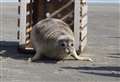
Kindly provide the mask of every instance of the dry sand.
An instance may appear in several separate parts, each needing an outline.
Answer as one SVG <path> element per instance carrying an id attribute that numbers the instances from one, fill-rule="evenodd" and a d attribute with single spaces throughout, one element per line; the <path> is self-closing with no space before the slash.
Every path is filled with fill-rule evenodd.
<path id="1" fill-rule="evenodd" d="M 26 54 L 22 54 L 18 53 L 16 49 L 17 47 L 15 46 L 17 42 L 16 35 L 17 26 L 16 24 L 17 12 L 17 8 L 16 4 L 4 4 L 4 6 L 0 4 L 0 41 L 8 41 L 6 42 L 1 42 L 0 45 L 0 78 L 1 82 L 120 82 L 120 49 L 119 45 L 120 47 L 119 41 L 120 43 L 120 31 L 119 33 L 120 27 L 120 23 L 119 25 L 120 19 L 120 10 L 118 4 L 98 4 L 89 4 L 89 10 L 88 14 L 89 18 L 88 23 L 88 44 L 87 48 L 83 54 L 81 55 L 87 56 L 91 56 L 89 57 L 93 58 L 94 62 L 78 61 L 71 60 L 56 64 L 52 61 L 41 61 L 37 63 L 28 63 L 27 64 L 26 59 L 30 56 Z M 10 42 L 13 41 L 15 42 Z"/>
<path id="2" fill-rule="evenodd" d="M 4 41 L 16 41 L 17 40 L 16 36 L 17 38 L 17 30 L 16 32 L 17 28 L 17 5 L 15 4 L 3 3 L 5 4 L 0 3 L 0 42 L 1 40 Z"/>

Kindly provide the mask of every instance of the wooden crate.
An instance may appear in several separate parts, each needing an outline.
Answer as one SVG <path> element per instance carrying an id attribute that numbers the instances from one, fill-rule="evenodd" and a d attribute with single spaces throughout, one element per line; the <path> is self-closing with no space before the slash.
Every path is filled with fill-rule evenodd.
<path id="1" fill-rule="evenodd" d="M 19 4 L 18 9 L 18 15 L 19 13 L 18 20 L 18 34 L 19 44 L 19 48 L 23 50 L 31 50 L 33 49 L 31 44 L 30 37 L 30 33 L 32 29 L 33 25 L 34 25 L 39 21 L 48 17 L 58 18 L 64 21 L 69 25 L 73 32 L 75 37 L 75 47 L 77 51 L 82 52 L 86 46 L 87 42 L 87 7 L 86 0 L 18 0 Z"/>

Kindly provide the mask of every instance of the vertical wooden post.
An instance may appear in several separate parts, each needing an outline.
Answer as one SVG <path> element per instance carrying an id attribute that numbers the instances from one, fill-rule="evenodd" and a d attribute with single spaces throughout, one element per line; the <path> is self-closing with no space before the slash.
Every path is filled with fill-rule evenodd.
<path id="1" fill-rule="evenodd" d="M 21 0 L 20 5 L 20 40 L 19 44 L 21 45 L 25 44 L 26 34 L 25 35 L 26 31 L 26 1 L 28 0 Z"/>
<path id="2" fill-rule="evenodd" d="M 29 0 L 31 1 L 27 3 L 27 9 L 26 22 L 28 25 L 26 27 L 26 41 L 25 48 L 29 49 L 33 48 L 32 47 L 30 39 L 30 34 L 32 29 L 33 21 L 32 16 L 33 18 L 32 14 L 33 15 L 32 9 L 33 11 L 32 6 L 33 5 L 32 2 L 33 4 L 32 0 Z"/>
<path id="3" fill-rule="evenodd" d="M 74 0 L 74 29 L 75 43 L 75 49 L 78 50 L 79 50 L 79 46 L 80 42 L 79 38 L 80 36 L 80 0 Z"/>
<path id="4" fill-rule="evenodd" d="M 19 45 L 21 46 L 26 44 L 26 25 L 27 27 L 26 21 L 26 17 L 28 13 L 29 15 L 29 12 L 27 12 L 27 3 L 30 3 L 30 0 L 19 0 L 19 4 L 20 2 L 19 7 L 19 24 L 18 22 L 19 26 L 18 24 L 19 28 L 19 33 L 20 31 L 19 36 Z"/>
<path id="5" fill-rule="evenodd" d="M 87 18 L 88 20 L 87 15 L 87 4 L 86 0 L 81 0 L 80 4 L 81 2 L 80 10 L 81 8 L 80 15 L 80 52 L 84 52 L 82 51 L 85 50 L 87 43 L 87 20 L 88 22 Z"/>

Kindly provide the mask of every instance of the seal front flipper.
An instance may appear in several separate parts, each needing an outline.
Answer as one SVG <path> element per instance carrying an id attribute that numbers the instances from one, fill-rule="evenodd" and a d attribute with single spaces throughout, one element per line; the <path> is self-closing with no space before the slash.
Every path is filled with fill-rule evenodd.
<path id="1" fill-rule="evenodd" d="M 70 55 L 77 60 L 86 61 L 92 61 L 90 62 L 94 61 L 92 59 L 88 57 L 84 57 L 78 56 L 75 50 L 74 49 L 73 54 Z"/>
<path id="2" fill-rule="evenodd" d="M 34 62 L 40 59 L 42 56 L 41 52 L 38 50 L 35 55 L 31 58 L 28 58 L 28 62 Z"/>

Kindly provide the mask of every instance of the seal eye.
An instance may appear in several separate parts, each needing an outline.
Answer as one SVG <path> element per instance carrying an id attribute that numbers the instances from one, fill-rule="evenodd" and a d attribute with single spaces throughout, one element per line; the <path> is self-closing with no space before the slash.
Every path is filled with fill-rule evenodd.
<path id="1" fill-rule="evenodd" d="M 60 44 L 62 45 L 60 46 L 65 47 L 65 44 L 63 43 Z"/>
<path id="2" fill-rule="evenodd" d="M 72 44 L 71 42 L 71 46 L 74 46 L 73 42 Z"/>

